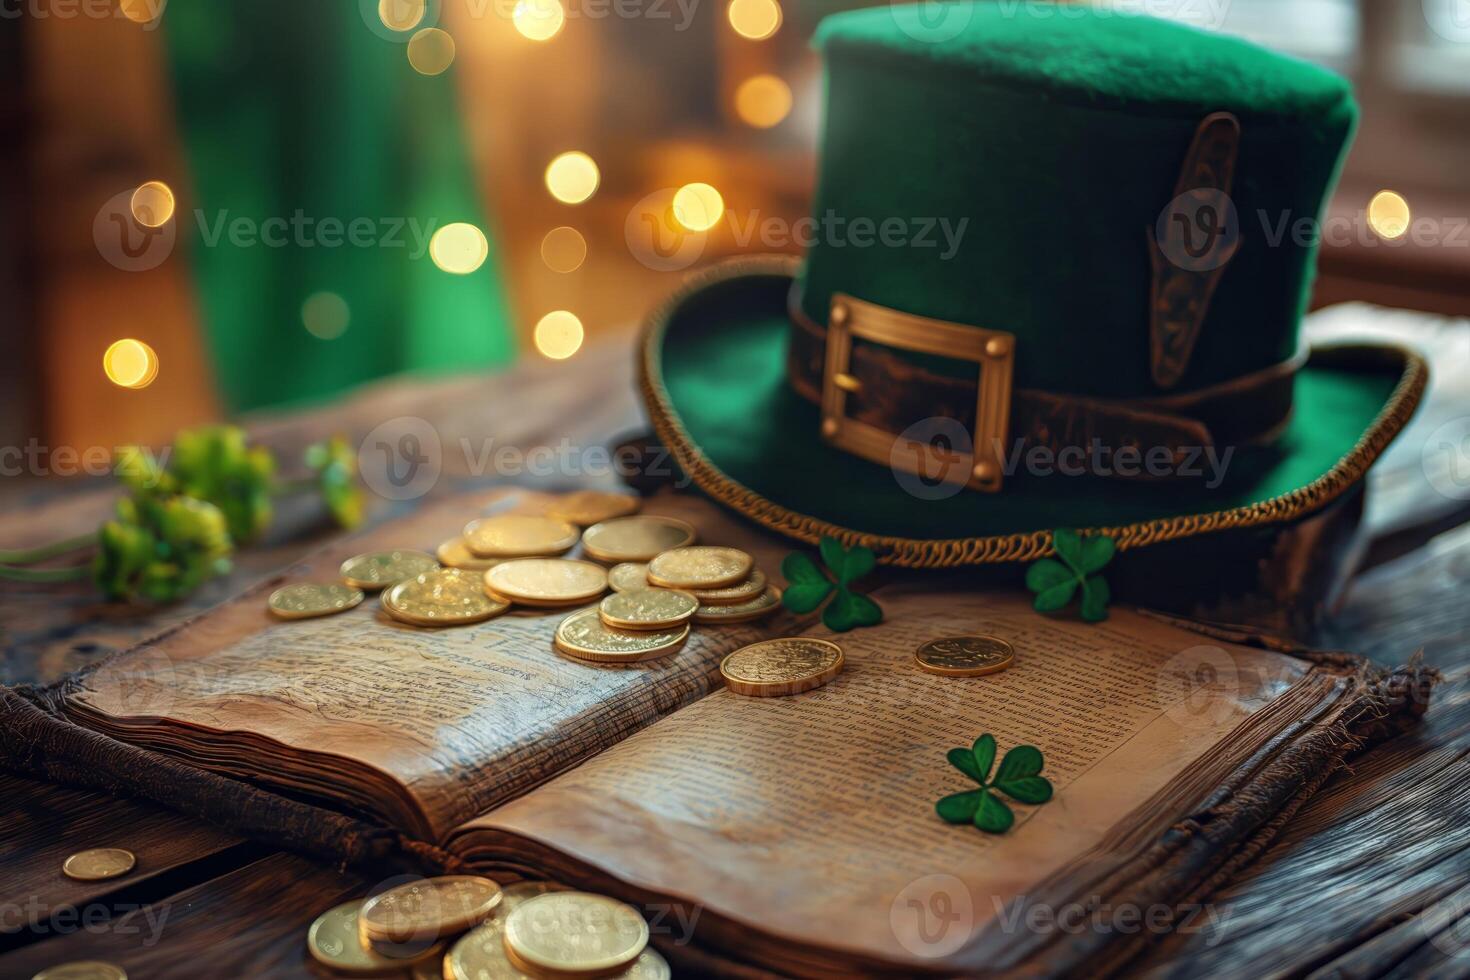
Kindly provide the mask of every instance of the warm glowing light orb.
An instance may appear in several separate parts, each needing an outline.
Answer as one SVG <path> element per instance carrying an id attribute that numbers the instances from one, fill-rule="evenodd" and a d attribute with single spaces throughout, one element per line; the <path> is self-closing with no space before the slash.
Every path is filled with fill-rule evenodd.
<path id="1" fill-rule="evenodd" d="M 570 273 L 581 266 L 587 254 L 587 243 L 581 234 L 574 228 L 567 226 L 560 226 L 551 230 L 545 235 L 541 244 L 541 256 L 548 267 L 557 273 Z"/>
<path id="2" fill-rule="evenodd" d="M 724 202 L 718 191 L 707 183 L 691 183 L 680 187 L 673 195 L 672 208 L 676 221 L 687 230 L 698 232 L 706 231 L 719 222 L 724 213 Z"/>
<path id="3" fill-rule="evenodd" d="M 569 358 L 579 350 L 583 342 L 584 332 L 583 326 L 579 318 L 569 311 L 559 310 L 548 313 L 542 317 L 534 328 L 534 342 L 538 351 L 546 357 L 557 360 Z"/>
<path id="4" fill-rule="evenodd" d="M 775 34 L 782 22 L 782 10 L 777 0 L 731 0 L 727 12 L 728 21 L 737 33 L 750 40 L 763 40 Z"/>
<path id="5" fill-rule="evenodd" d="M 548 41 L 560 32 L 565 22 L 565 12 L 559 0 L 518 0 L 513 10 L 512 21 L 517 31 L 528 39 L 540 42 Z"/>
<path id="6" fill-rule="evenodd" d="M 158 228 L 168 223 L 175 214 L 175 199 L 172 191 L 167 184 L 160 181 L 148 181 L 137 188 L 131 197 L 130 208 L 135 219 L 139 224 L 152 228 Z"/>
<path id="7" fill-rule="evenodd" d="M 301 316 L 306 330 L 318 339 L 327 340 L 336 339 L 345 333 L 350 323 L 350 309 L 344 298 L 335 293 L 323 290 L 310 296 L 302 303 Z"/>
<path id="8" fill-rule="evenodd" d="M 594 160 L 582 151 L 569 151 L 556 156 L 545 169 L 545 183 L 553 197 L 566 204 L 580 204 L 593 196 L 599 186 L 600 172 Z"/>
<path id="9" fill-rule="evenodd" d="M 1375 194 L 1368 205 L 1367 215 L 1369 224 L 1373 231 L 1380 236 L 1387 239 L 1397 239 L 1408 231 L 1412 217 L 1409 205 L 1403 196 L 1392 190 L 1384 189 Z"/>
<path id="10" fill-rule="evenodd" d="M 427 9 L 426 0 L 378 0 L 378 15 L 384 26 L 393 31 L 406 32 L 418 26 L 426 15 Z"/>
<path id="11" fill-rule="evenodd" d="M 790 112 L 793 100 L 791 89 L 782 79 L 774 75 L 764 74 L 751 77 L 740 84 L 735 93 L 735 105 L 737 113 L 743 122 L 755 128 L 770 128 L 780 123 Z"/>
<path id="12" fill-rule="evenodd" d="M 407 46 L 407 54 L 411 66 L 421 74 L 428 76 L 437 76 L 447 70 L 455 60 L 456 48 L 452 36 L 439 28 L 426 28 L 414 34 Z"/>
<path id="13" fill-rule="evenodd" d="M 434 263 L 443 271 L 460 275 L 472 274 L 482 266 L 489 254 L 489 243 L 484 233 L 475 225 L 461 222 L 446 225 L 435 232 L 430 241 L 430 255 Z"/>
<path id="14" fill-rule="evenodd" d="M 107 348 L 103 357 L 103 366 L 106 376 L 112 383 L 121 387 L 135 390 L 145 388 L 155 380 L 159 370 L 158 356 L 149 345 L 141 341 L 129 338 L 116 341 Z"/>
<path id="15" fill-rule="evenodd" d="M 160 16 L 166 0 L 120 0 L 119 9 L 126 19 L 138 24 L 150 24 Z"/>

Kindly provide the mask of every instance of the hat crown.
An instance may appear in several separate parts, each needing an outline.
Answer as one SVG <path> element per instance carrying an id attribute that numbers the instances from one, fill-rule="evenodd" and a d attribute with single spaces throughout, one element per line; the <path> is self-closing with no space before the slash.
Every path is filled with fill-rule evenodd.
<path id="1" fill-rule="evenodd" d="M 1108 398 L 1158 395 L 1161 389 L 1150 364 L 1150 316 L 1158 256 L 1150 232 L 1169 233 L 1171 203 L 1202 119 L 1229 112 L 1240 126 L 1227 202 L 1235 243 L 1219 271 L 1177 390 L 1200 388 L 1265 369 L 1293 356 L 1314 270 L 1316 241 L 1293 230 L 1318 217 L 1357 117 L 1348 83 L 1328 71 L 1245 42 L 1137 15 L 1035 1 L 885 7 L 838 15 L 824 21 L 816 37 L 827 67 L 827 99 L 813 239 L 798 286 L 803 314 L 822 324 L 834 294 L 843 293 L 907 313 L 1014 333 L 1016 386 Z"/>

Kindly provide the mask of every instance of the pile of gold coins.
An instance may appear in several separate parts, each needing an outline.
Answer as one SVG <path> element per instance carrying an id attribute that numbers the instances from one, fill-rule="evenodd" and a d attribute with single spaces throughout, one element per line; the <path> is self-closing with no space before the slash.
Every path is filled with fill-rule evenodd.
<path id="1" fill-rule="evenodd" d="M 672 975 L 666 960 L 648 945 L 650 930 L 636 908 L 603 896 L 567 890 L 545 882 L 524 882 L 502 887 L 486 877 L 453 875 L 407 882 L 368 898 L 340 904 L 319 916 L 307 931 L 309 956 L 335 974 L 357 976 L 404 976 L 466 980 L 507 977 L 623 977 L 638 980 L 666 980 Z"/>
<path id="2" fill-rule="evenodd" d="M 638 514 L 640 499 L 624 494 L 583 491 L 557 497 L 543 514 L 499 514 L 470 521 L 459 536 L 440 544 L 433 555 L 423 551 L 399 550 L 358 555 L 342 563 L 339 583 L 299 583 L 276 590 L 269 599 L 270 610 L 283 619 L 301 619 L 344 612 L 361 604 L 367 592 L 379 592 L 382 612 L 396 621 L 419 627 L 462 626 L 481 622 L 513 609 L 548 610 L 583 607 L 562 621 L 555 632 L 555 647 L 566 656 L 596 663 L 628 663 L 669 656 L 684 647 L 693 624 L 714 625 L 744 623 L 770 615 L 780 608 L 781 594 L 747 553 L 734 548 L 698 545 L 696 528 L 676 518 Z M 563 557 L 580 545 L 585 559 Z"/>

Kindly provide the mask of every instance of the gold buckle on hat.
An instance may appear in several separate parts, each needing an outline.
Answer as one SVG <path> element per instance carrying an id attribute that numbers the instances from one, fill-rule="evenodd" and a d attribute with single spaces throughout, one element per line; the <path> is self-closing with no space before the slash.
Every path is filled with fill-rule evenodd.
<path id="1" fill-rule="evenodd" d="M 896 348 L 979 363 L 976 415 L 966 486 L 989 493 L 1002 489 L 1002 447 L 1008 435 L 1015 343 L 1013 334 L 913 315 L 838 293 L 833 295 L 829 312 L 821 407 L 823 437 L 834 446 L 876 463 L 896 467 L 926 478 L 949 472 L 960 452 L 945 453 L 929 443 L 914 442 L 912 454 L 894 451 L 900 436 L 846 416 L 847 394 L 860 390 L 862 384 L 849 372 L 853 337 Z"/>

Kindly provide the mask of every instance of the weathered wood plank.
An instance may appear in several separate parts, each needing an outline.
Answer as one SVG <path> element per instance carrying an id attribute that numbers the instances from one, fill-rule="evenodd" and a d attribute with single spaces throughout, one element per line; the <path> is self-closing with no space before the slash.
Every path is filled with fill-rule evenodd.
<path id="1" fill-rule="evenodd" d="M 305 945 L 306 931 L 315 917 L 333 905 L 368 893 L 369 884 L 359 877 L 324 869 L 296 856 L 277 854 L 92 928 L 48 939 L 0 957 L 0 976 L 27 977 L 46 966 L 77 960 L 100 959 L 121 965 L 131 977 L 152 980 L 246 977 L 292 978 L 318 976 L 310 967 Z"/>

